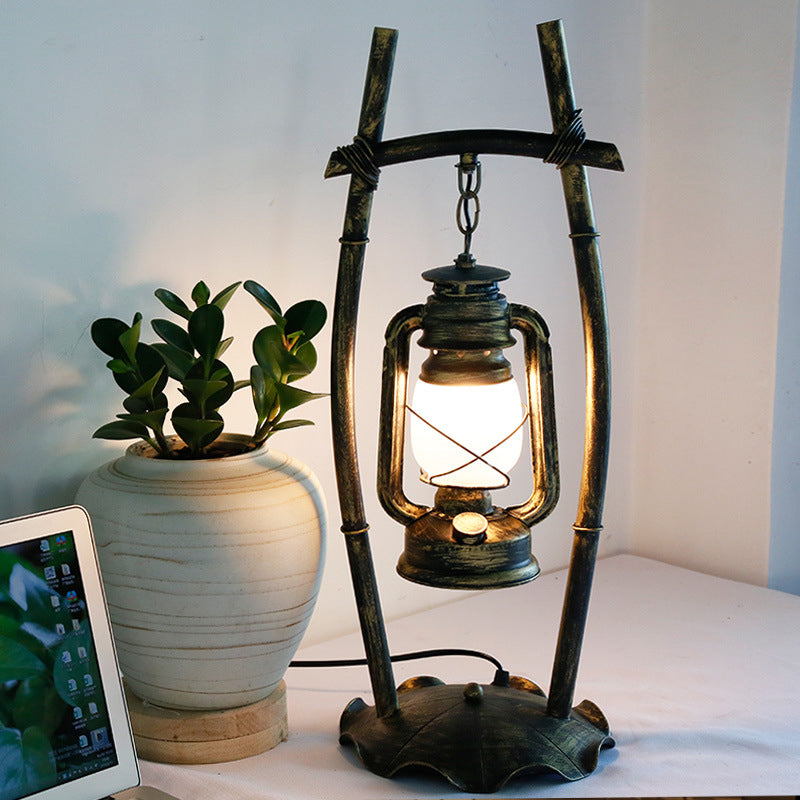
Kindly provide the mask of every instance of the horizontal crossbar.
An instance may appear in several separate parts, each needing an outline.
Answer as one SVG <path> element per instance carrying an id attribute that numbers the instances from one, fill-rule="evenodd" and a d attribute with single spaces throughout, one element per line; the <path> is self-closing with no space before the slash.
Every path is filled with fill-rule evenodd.
<path id="1" fill-rule="evenodd" d="M 522 156 L 546 159 L 558 141 L 557 135 L 515 130 L 477 129 L 428 133 L 378 142 L 373 145 L 372 160 L 375 167 L 380 167 L 424 159 L 465 153 Z M 579 149 L 566 163 L 619 171 L 625 170 L 621 158 L 615 144 L 586 140 Z M 339 148 L 331 154 L 325 173 L 325 178 L 341 176 L 351 173 L 352 169 L 343 157 Z"/>

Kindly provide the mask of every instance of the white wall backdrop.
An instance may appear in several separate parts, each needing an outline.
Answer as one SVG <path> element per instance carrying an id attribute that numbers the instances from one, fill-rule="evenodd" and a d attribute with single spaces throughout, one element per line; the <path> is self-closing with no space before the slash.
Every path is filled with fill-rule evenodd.
<path id="1" fill-rule="evenodd" d="M 788 3 L 714 2 L 696 3 L 682 0 L 650 4 L 645 129 L 644 237 L 637 300 L 637 336 L 632 548 L 642 554 L 704 571 L 761 584 L 767 583 L 769 550 L 770 474 L 784 192 L 794 54 L 796 6 Z"/>
<path id="2" fill-rule="evenodd" d="M 627 172 L 591 175 L 610 306 L 614 384 L 613 433 L 603 552 L 633 551 L 703 570 L 764 583 L 769 545 L 769 464 L 786 155 L 797 3 L 705 2 L 445 0 L 436 3 L 401 1 L 383 8 L 367 0 L 290 4 L 261 0 L 140 2 L 133 4 L 5 0 L 0 5 L 0 249 L 4 291 L 0 299 L 0 517 L 68 503 L 85 473 L 122 449 L 89 439 L 93 430 L 116 414 L 121 399 L 88 335 L 95 317 L 159 313 L 152 292 L 163 285 L 185 295 L 200 277 L 214 289 L 251 276 L 266 285 L 285 306 L 311 295 L 332 304 L 347 180 L 322 181 L 328 154 L 355 134 L 372 27 L 378 25 L 400 29 L 385 137 L 459 127 L 551 128 L 534 27 L 539 21 L 564 18 L 576 92 L 589 137 L 617 143 Z M 577 292 L 558 175 L 540 162 L 485 158 L 481 221 L 472 249 L 480 261 L 512 270 L 505 293 L 541 311 L 552 329 L 563 497 L 556 511 L 535 530 L 535 551 L 545 571 L 568 563 L 583 443 L 583 355 Z M 455 172 L 449 159 L 385 169 L 375 201 L 363 289 L 357 365 L 360 453 L 382 600 L 388 617 L 452 598 L 452 593 L 409 585 L 393 575 L 403 531 L 380 511 L 373 492 L 382 335 L 393 312 L 426 296 L 421 270 L 450 262 L 462 246 L 455 224 Z M 312 465 L 326 490 L 331 517 L 326 574 L 309 638 L 318 640 L 357 626 L 339 523 L 326 400 L 306 407 L 318 425 L 281 434 L 272 441 Z M 244 292 L 231 302 L 228 333 L 237 337 L 229 362 L 242 377 L 249 363 L 248 338 L 266 320 Z M 248 430 L 252 422 L 244 397 L 226 418 L 230 430 Z M 326 391 L 330 379 L 324 362 L 305 386 Z M 504 500 L 515 501 L 527 488 L 520 476 Z M 323 363 L 329 354 L 330 325 L 319 339 Z"/>
<path id="3" fill-rule="evenodd" d="M 800 595 L 800 538 L 798 534 L 800 471 L 800 328 L 800 267 L 800 227 L 797 222 L 800 217 L 800 59 L 795 62 L 784 221 L 775 395 L 773 427 L 770 558 L 769 563 L 769 586 Z"/>

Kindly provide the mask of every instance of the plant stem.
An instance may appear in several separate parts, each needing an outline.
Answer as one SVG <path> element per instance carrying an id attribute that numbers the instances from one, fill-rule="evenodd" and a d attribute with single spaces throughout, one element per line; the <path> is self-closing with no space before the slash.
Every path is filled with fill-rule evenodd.
<path id="1" fill-rule="evenodd" d="M 155 442 L 151 442 L 155 449 L 163 455 L 171 458 L 172 454 L 167 441 L 162 431 L 154 428 Z"/>

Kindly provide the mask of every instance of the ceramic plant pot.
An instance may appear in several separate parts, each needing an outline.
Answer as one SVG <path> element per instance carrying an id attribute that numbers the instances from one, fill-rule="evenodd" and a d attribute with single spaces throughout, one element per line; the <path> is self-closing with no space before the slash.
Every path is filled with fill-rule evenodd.
<path id="1" fill-rule="evenodd" d="M 318 592 L 324 555 L 325 509 L 321 486 L 308 468 L 292 457 L 265 447 L 229 457 L 196 460 L 158 459 L 146 443 L 131 445 L 123 456 L 93 471 L 81 485 L 76 499 L 91 515 L 120 664 L 128 687 L 143 700 L 170 708 L 204 710 L 233 708 L 254 703 L 270 695 L 278 685 L 306 630 Z M 247 437 L 224 435 L 229 447 L 245 442 Z"/>

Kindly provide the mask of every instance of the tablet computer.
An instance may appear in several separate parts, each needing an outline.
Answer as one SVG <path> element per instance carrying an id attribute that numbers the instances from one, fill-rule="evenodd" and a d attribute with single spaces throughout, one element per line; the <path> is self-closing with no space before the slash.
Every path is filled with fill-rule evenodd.
<path id="1" fill-rule="evenodd" d="M 83 508 L 69 507 L 0 523 L 0 800 L 96 800 L 139 784 L 139 772 L 89 519 Z"/>

